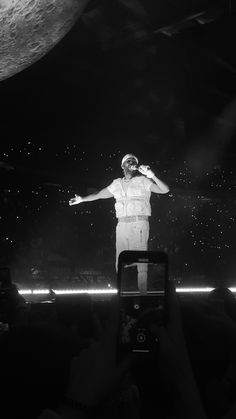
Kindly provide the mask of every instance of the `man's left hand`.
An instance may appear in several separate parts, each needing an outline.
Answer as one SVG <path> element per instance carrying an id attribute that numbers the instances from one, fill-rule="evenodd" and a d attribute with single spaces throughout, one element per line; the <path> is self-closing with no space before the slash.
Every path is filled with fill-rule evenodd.
<path id="1" fill-rule="evenodd" d="M 152 178 L 154 177 L 154 173 L 150 168 L 149 166 L 142 165 L 138 167 L 140 168 L 139 169 L 140 173 L 148 177 L 148 178 Z"/>

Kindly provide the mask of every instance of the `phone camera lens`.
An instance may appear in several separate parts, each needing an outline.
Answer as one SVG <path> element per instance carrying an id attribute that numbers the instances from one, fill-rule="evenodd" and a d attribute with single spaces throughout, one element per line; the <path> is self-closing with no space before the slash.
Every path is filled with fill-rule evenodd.
<path id="1" fill-rule="evenodd" d="M 143 332 L 139 332 L 137 335 L 137 340 L 140 344 L 141 343 L 145 342 L 146 338 L 146 336 Z"/>
<path id="2" fill-rule="evenodd" d="M 135 304 L 134 305 L 134 309 L 138 310 L 140 307 L 141 306 L 137 303 Z"/>

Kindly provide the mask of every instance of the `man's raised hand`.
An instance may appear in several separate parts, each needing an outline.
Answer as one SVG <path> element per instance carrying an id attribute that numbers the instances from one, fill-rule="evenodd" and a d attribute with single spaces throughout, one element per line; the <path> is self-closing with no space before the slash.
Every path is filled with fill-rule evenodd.
<path id="1" fill-rule="evenodd" d="M 154 173 L 152 171 L 149 166 L 141 165 L 138 169 L 140 173 L 148 177 L 148 178 L 152 178 L 154 177 Z"/>
<path id="2" fill-rule="evenodd" d="M 81 196 L 77 195 L 75 195 L 75 197 L 69 200 L 69 204 L 70 206 L 78 204 L 82 202 L 83 202 L 83 200 Z"/>

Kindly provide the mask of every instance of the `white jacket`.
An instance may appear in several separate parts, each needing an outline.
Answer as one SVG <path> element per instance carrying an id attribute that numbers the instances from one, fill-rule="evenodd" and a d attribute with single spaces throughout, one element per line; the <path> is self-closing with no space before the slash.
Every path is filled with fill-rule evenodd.
<path id="1" fill-rule="evenodd" d="M 151 214 L 150 198 L 151 194 L 150 188 L 153 182 L 145 176 L 136 176 L 129 181 L 126 186 L 127 190 L 125 191 L 123 185 L 123 180 L 120 178 L 114 180 L 111 185 L 108 186 L 108 190 L 113 194 L 116 201 L 115 205 L 116 215 L 117 218 L 127 216 L 134 216 L 141 215 L 150 216 Z"/>

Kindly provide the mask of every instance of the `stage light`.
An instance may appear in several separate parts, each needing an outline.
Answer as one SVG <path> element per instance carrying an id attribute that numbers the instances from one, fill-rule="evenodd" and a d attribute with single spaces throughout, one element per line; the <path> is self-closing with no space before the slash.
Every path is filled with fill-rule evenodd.
<path id="1" fill-rule="evenodd" d="M 59 290 L 53 289 L 52 290 L 46 289 L 20 289 L 18 292 L 22 295 L 31 295 L 29 294 L 36 295 L 45 295 L 50 294 L 51 291 L 57 295 L 61 295 L 80 294 L 102 295 L 107 294 L 117 294 L 118 290 L 116 289 L 57 289 Z"/>
<path id="2" fill-rule="evenodd" d="M 52 292 L 56 295 L 68 295 L 75 294 L 82 295 L 80 294 L 101 295 L 105 295 L 107 294 L 114 295 L 118 293 L 118 289 L 105 288 L 107 289 L 50 289 L 52 290 L 46 289 L 20 289 L 18 292 L 22 295 L 46 295 Z M 215 289 L 214 287 L 180 287 L 175 289 L 177 293 L 191 294 L 198 293 L 209 293 Z M 236 293 L 236 287 L 230 287 L 229 290 L 234 293 Z M 154 292 L 150 292 L 151 295 Z"/>

